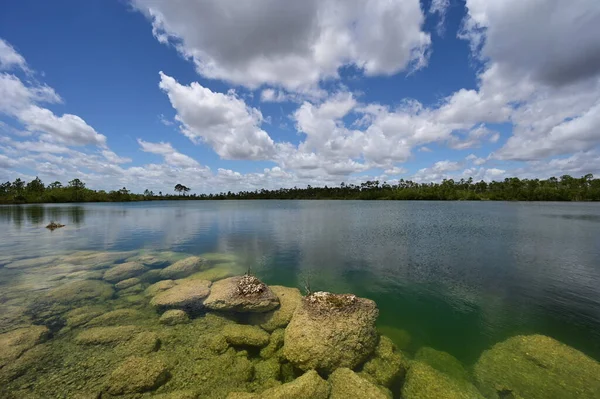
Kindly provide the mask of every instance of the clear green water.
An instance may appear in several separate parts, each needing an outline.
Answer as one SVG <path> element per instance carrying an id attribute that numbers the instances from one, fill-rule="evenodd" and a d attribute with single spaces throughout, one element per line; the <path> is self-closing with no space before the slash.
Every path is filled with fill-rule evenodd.
<path id="1" fill-rule="evenodd" d="M 451 353 L 466 365 L 473 365 L 484 349 L 517 334 L 544 334 L 565 343 L 596 359 L 600 359 L 600 204 L 580 203 L 365 202 L 343 201 L 245 201 L 198 202 L 184 201 L 122 204 L 97 204 L 0 207 L 0 265 L 14 259 L 83 250 L 104 251 L 171 251 L 189 254 L 223 253 L 235 255 L 235 270 L 250 270 L 267 283 L 302 288 L 308 276 L 313 291 L 349 292 L 375 300 L 380 310 L 379 325 L 382 331 L 403 346 L 408 332 L 411 338 L 407 351 L 413 353 L 424 345 Z M 21 297 L 31 298 L 56 284 L 48 275 L 34 276 L 31 271 L 0 268 L 0 306 L 17 306 Z M 64 228 L 51 232 L 43 228 L 51 219 L 66 224 Z"/>

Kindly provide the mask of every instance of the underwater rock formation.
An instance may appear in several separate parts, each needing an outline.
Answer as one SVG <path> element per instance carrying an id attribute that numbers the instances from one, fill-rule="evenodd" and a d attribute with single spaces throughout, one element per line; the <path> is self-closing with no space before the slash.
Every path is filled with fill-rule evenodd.
<path id="1" fill-rule="evenodd" d="M 113 395 L 120 395 L 130 393 L 140 393 L 156 389 L 167 381 L 169 377 L 169 373 L 165 364 L 159 360 L 155 360 L 142 357 L 130 357 L 121 364 L 118 368 L 113 371 L 108 380 L 107 387 L 107 391 Z"/>
<path id="2" fill-rule="evenodd" d="M 154 296 L 161 292 L 165 291 L 177 285 L 175 281 L 173 280 L 167 279 L 169 280 L 162 280 L 155 283 L 147 287 L 144 293 L 147 296 Z"/>
<path id="3" fill-rule="evenodd" d="M 137 285 L 141 283 L 141 279 L 135 277 L 134 278 L 130 278 L 125 280 L 119 281 L 119 282 L 115 284 L 115 288 L 119 290 L 123 290 Z"/>
<path id="4" fill-rule="evenodd" d="M 391 399 L 392 395 L 390 391 L 386 392 L 385 388 L 378 387 L 360 376 L 348 368 L 338 368 L 330 375 L 328 381 L 331 386 L 331 392 L 330 399 L 345 399 L 349 398 L 362 399 Z"/>
<path id="5" fill-rule="evenodd" d="M 49 338 L 49 329 L 43 326 L 29 326 L 31 327 L 20 328 L 6 333 L 0 334 L 0 368 L 1 368 L 13 361 L 23 354 L 26 351 L 38 344 L 43 342 Z"/>
<path id="6" fill-rule="evenodd" d="M 185 311 L 178 309 L 170 309 L 163 313 L 158 321 L 162 324 L 171 326 L 175 325 L 188 323 L 190 321 L 189 317 Z"/>
<path id="7" fill-rule="evenodd" d="M 107 270 L 104 274 L 104 280 L 112 283 L 116 283 L 120 281 L 135 277 L 147 271 L 147 268 L 139 262 L 128 262 L 116 265 Z"/>
<path id="8" fill-rule="evenodd" d="M 180 260 L 165 268 L 160 271 L 161 278 L 166 279 L 178 279 L 186 277 L 195 272 L 199 270 L 201 266 L 205 261 L 204 259 L 197 256 L 193 256 Z"/>
<path id="9" fill-rule="evenodd" d="M 270 312 L 264 313 L 258 313 L 251 315 L 250 320 L 252 324 L 256 324 L 265 330 L 270 332 L 279 328 L 283 328 L 287 326 L 291 320 L 292 316 L 303 297 L 297 288 L 293 288 L 281 286 L 271 286 L 269 287 L 278 298 L 281 306 Z"/>
<path id="10" fill-rule="evenodd" d="M 114 344 L 130 340 L 139 329 L 135 326 L 116 326 L 112 327 L 95 327 L 87 329 L 78 334 L 74 339 L 74 343 L 85 345 L 99 345 Z"/>
<path id="11" fill-rule="evenodd" d="M 495 345 L 491 349 L 484 352 L 476 363 L 474 370 L 476 382 L 481 391 L 490 399 L 501 399 L 512 395 L 529 399 L 554 398 L 570 398 L 587 399 L 598 398 L 600 393 L 600 363 L 578 351 L 549 337 L 538 335 L 516 336 Z"/>
<path id="12" fill-rule="evenodd" d="M 59 256 L 55 255 L 51 256 L 48 256 L 32 258 L 24 259 L 5 264 L 3 268 L 10 269 L 24 269 L 38 267 L 54 263 L 55 261 L 59 259 Z"/>
<path id="13" fill-rule="evenodd" d="M 453 378 L 461 380 L 472 380 L 469 374 L 458 359 L 446 352 L 436 350 L 429 347 L 422 347 L 417 352 L 414 359 L 429 365 L 435 369 L 448 375 Z"/>
<path id="14" fill-rule="evenodd" d="M 249 275 L 233 277 L 217 281 L 212 285 L 210 294 L 204 302 L 204 306 L 209 309 L 218 311 L 237 312 L 266 312 L 276 308 L 279 304 L 279 300 L 269 287 L 268 287 L 257 278 Z"/>
<path id="15" fill-rule="evenodd" d="M 209 295 L 211 282 L 206 280 L 182 280 L 173 287 L 164 291 L 159 293 L 151 299 L 150 304 L 159 310 L 176 309 L 188 310 L 194 312 L 202 309 L 205 298 Z"/>
<path id="16" fill-rule="evenodd" d="M 484 399 L 483 395 L 469 382 L 462 380 L 457 380 L 445 374 L 422 362 L 414 361 L 411 364 L 406 376 L 406 380 L 402 389 L 402 398 L 407 399 L 441 398 L 448 399 Z"/>
<path id="17" fill-rule="evenodd" d="M 344 367 L 353 369 L 367 359 L 374 351 L 378 341 L 378 336 L 375 326 L 375 322 L 379 312 L 374 301 L 348 294 L 334 294 L 322 292 L 318 292 L 305 297 L 297 308 L 290 323 L 286 328 L 283 349 L 284 356 L 297 367 L 303 370 L 315 369 L 329 374 L 337 368 Z"/>
<path id="18" fill-rule="evenodd" d="M 268 333 L 256 326 L 233 324 L 229 324 L 224 327 L 222 334 L 229 344 L 236 346 L 249 346 L 262 347 L 268 345 L 270 337 Z"/>
<path id="19" fill-rule="evenodd" d="M 374 383 L 388 387 L 392 387 L 400 380 L 404 378 L 408 362 L 404 355 L 396 350 L 396 347 L 390 339 L 382 335 L 375 350 L 374 356 L 365 363 L 362 368 L 361 376 Z"/>

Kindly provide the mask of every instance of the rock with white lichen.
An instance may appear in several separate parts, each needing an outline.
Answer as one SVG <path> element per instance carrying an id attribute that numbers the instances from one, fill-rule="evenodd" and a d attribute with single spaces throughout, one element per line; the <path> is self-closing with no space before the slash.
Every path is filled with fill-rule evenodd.
<path id="1" fill-rule="evenodd" d="M 250 275 L 233 277 L 217 281 L 212 285 L 210 294 L 204 302 L 205 307 L 211 310 L 233 312 L 266 312 L 276 308 L 279 304 L 279 299 L 270 288 L 257 278 Z"/>
<path id="2" fill-rule="evenodd" d="M 323 292 L 318 292 L 305 297 L 297 308 L 290 323 L 285 330 L 283 353 L 286 358 L 297 367 L 303 370 L 315 369 L 327 374 L 333 372 L 336 368 L 345 367 L 353 369 L 366 360 L 374 351 L 378 342 L 378 337 L 375 325 L 379 312 L 374 301 L 349 294 L 334 294 Z"/>

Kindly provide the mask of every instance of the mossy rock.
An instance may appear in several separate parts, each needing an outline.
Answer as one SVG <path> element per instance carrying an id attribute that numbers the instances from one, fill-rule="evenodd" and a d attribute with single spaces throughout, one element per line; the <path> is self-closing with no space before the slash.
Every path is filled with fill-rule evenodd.
<path id="1" fill-rule="evenodd" d="M 447 374 L 456 379 L 471 380 L 471 377 L 460 361 L 453 356 L 446 352 L 439 351 L 429 347 L 422 347 L 417 352 L 414 359 L 427 364 L 439 371 Z"/>
<path id="2" fill-rule="evenodd" d="M 412 338 L 409 332 L 405 330 L 389 326 L 377 326 L 377 329 L 380 334 L 389 338 L 395 344 L 398 349 L 403 351 L 407 350 L 410 346 Z"/>
<path id="3" fill-rule="evenodd" d="M 180 279 L 188 276 L 192 274 L 200 269 L 205 260 L 197 256 L 191 256 L 184 259 L 180 260 L 165 268 L 161 270 L 160 275 L 163 279 Z"/>
<path id="4" fill-rule="evenodd" d="M 283 384 L 279 386 L 268 389 L 262 392 L 259 397 L 263 399 L 287 399 L 291 398 L 298 399 L 326 399 L 329 397 L 330 387 L 328 383 L 320 377 L 316 371 L 311 370 L 291 382 Z"/>
<path id="5" fill-rule="evenodd" d="M 389 338 L 381 336 L 378 345 L 375 350 L 374 357 L 369 360 L 363 365 L 361 375 L 370 381 L 374 383 L 388 387 L 391 387 L 404 378 L 406 371 L 408 361 L 401 352 L 398 352 L 393 342 Z"/>
<path id="6" fill-rule="evenodd" d="M 241 286 L 246 278 L 251 278 L 254 276 L 237 276 L 217 281 L 212 285 L 210 294 L 204 302 L 206 308 L 217 311 L 232 312 L 246 312 L 250 313 L 257 312 L 267 312 L 274 309 L 279 305 L 279 301 L 276 295 L 265 285 L 257 279 L 254 280 L 263 285 L 261 292 L 253 294 L 246 294 L 240 293 Z"/>
<path id="7" fill-rule="evenodd" d="M 145 266 L 138 262 L 127 262 L 120 264 L 116 265 L 107 270 L 104 274 L 104 280 L 112 283 L 116 283 L 120 281 L 135 277 L 144 273 L 148 270 Z"/>
<path id="8" fill-rule="evenodd" d="M 261 313 L 252 315 L 250 321 L 254 324 L 260 325 L 265 330 L 271 332 L 278 328 L 283 328 L 287 326 L 291 320 L 293 314 L 303 297 L 297 288 L 293 288 L 281 286 L 270 286 L 270 288 L 277 297 L 279 298 L 280 306 L 271 312 L 265 313 Z"/>
<path id="9" fill-rule="evenodd" d="M 135 356 L 137 357 L 131 357 L 126 360 L 116 369 L 111 374 L 107 383 L 107 390 L 110 394 L 115 395 L 138 393 L 154 390 L 165 383 L 169 377 L 169 373 L 167 367 L 163 362 L 159 360 Z"/>
<path id="10" fill-rule="evenodd" d="M 391 393 L 383 387 L 378 386 L 361 377 L 350 369 L 346 368 L 338 368 L 330 376 L 328 380 L 331 386 L 331 392 L 330 399 L 345 399 L 349 398 L 364 399 L 391 399 L 392 397 Z"/>
<path id="11" fill-rule="evenodd" d="M 192 390 L 179 390 L 181 391 L 177 391 L 155 395 L 152 396 L 153 399 L 198 399 L 199 397 L 198 393 Z"/>
<path id="12" fill-rule="evenodd" d="M 43 368 L 51 358 L 52 354 L 48 345 L 42 343 L 26 351 L 17 358 L 11 361 L 3 367 L 0 366 L 0 396 L 2 391 L 1 386 L 27 373 L 34 375 L 39 372 L 38 368 Z"/>
<path id="13" fill-rule="evenodd" d="M 67 283 L 51 290 L 40 298 L 41 302 L 65 305 L 75 304 L 81 302 L 89 300 L 98 301 L 104 301 L 113 297 L 114 293 L 114 290 L 111 285 L 101 281 L 95 280 L 84 280 Z"/>
<path id="14" fill-rule="evenodd" d="M 209 295 L 211 282 L 204 280 L 182 280 L 173 287 L 159 293 L 151 299 L 150 304 L 159 310 L 178 309 L 188 310 L 194 312 L 202 309 L 205 298 Z"/>
<path id="15" fill-rule="evenodd" d="M 270 337 L 268 333 L 256 326 L 235 324 L 225 325 L 222 334 L 229 344 L 236 346 L 251 346 L 262 347 L 268 345 Z"/>
<path id="16" fill-rule="evenodd" d="M 91 320 L 103 314 L 107 311 L 106 307 L 97 305 L 99 306 L 86 306 L 74 309 L 70 311 L 65 314 L 66 322 L 67 327 L 73 328 L 78 327 L 87 323 Z"/>
<path id="17" fill-rule="evenodd" d="M 483 395 L 469 382 L 462 380 L 457 380 L 444 373 L 438 371 L 427 364 L 417 361 L 413 361 L 407 373 L 406 380 L 402 389 L 402 399 L 422 399 L 426 398 L 447 399 L 484 399 Z"/>
<path id="18" fill-rule="evenodd" d="M 12 362 L 20 356 L 26 351 L 32 348 L 36 345 L 43 342 L 49 338 L 49 331 L 47 327 L 43 326 L 29 326 L 31 327 L 20 328 L 6 333 L 0 334 L 0 368 Z"/>
<path id="19" fill-rule="evenodd" d="M 109 251 L 105 252 L 91 251 L 78 251 L 61 257 L 61 262 L 79 265 L 85 265 L 90 269 L 100 268 L 105 267 L 117 262 L 122 262 L 131 256 L 135 255 L 135 251 L 115 252 Z"/>
<path id="20" fill-rule="evenodd" d="M 133 277 L 125 280 L 119 281 L 119 282 L 115 284 L 115 288 L 119 290 L 124 290 L 137 285 L 140 284 L 141 280 L 137 277 Z"/>
<path id="21" fill-rule="evenodd" d="M 186 312 L 182 310 L 178 309 L 170 309 L 163 313 L 158 321 L 162 324 L 171 326 L 175 325 L 189 323 L 190 319 Z"/>
<path id="22" fill-rule="evenodd" d="M 580 352 L 547 336 L 537 335 L 515 336 L 494 346 L 482 354 L 474 368 L 475 380 L 480 389 L 488 398 L 501 399 L 508 395 L 519 396 L 529 399 L 549 398 L 547 399 L 570 398 L 586 399 L 597 398 L 600 392 L 600 363 Z"/>
<path id="23" fill-rule="evenodd" d="M 116 326 L 112 327 L 95 327 L 87 329 L 79 333 L 74 339 L 74 343 L 85 345 L 107 345 L 121 343 L 130 340 L 135 335 L 138 330 L 138 328 L 134 326 Z"/>
<path id="24" fill-rule="evenodd" d="M 260 357 L 264 359 L 268 359 L 274 357 L 280 350 L 283 346 L 284 342 L 284 333 L 285 335 L 284 329 L 278 329 L 273 331 L 270 336 L 268 345 L 261 349 L 260 353 Z"/>
<path id="25" fill-rule="evenodd" d="M 199 279 L 208 280 L 213 282 L 237 275 L 238 275 L 244 271 L 242 267 L 235 263 L 221 263 L 204 270 L 200 271 L 193 274 L 186 278 L 191 279 Z"/>
<path id="26" fill-rule="evenodd" d="M 156 332 L 148 331 L 144 331 L 132 336 L 134 337 L 124 344 L 117 347 L 117 352 L 126 354 L 131 355 L 144 355 L 149 354 L 158 350 L 161 345 L 161 341 L 158 334 Z"/>
<path id="27" fill-rule="evenodd" d="M 375 327 L 375 322 L 378 315 L 378 310 L 374 301 L 349 295 L 341 295 L 326 293 L 315 293 L 310 296 L 304 298 L 296 310 L 289 325 L 285 329 L 283 352 L 284 356 L 297 367 L 303 370 L 315 369 L 327 374 L 340 367 L 355 368 L 368 359 L 375 349 L 378 342 L 378 336 Z"/>
<path id="28" fill-rule="evenodd" d="M 105 313 L 90 320 L 87 324 L 87 326 L 110 326 L 130 324 L 137 321 L 144 321 L 148 315 L 138 310 L 132 309 L 118 309 Z"/>
<path id="29" fill-rule="evenodd" d="M 279 380 L 281 373 L 281 369 L 280 364 L 277 359 L 271 358 L 273 359 L 263 360 L 259 361 L 254 364 L 254 379 L 262 383 L 271 380 Z"/>
<path id="30" fill-rule="evenodd" d="M 175 281 L 170 279 L 166 280 L 162 280 L 155 283 L 146 288 L 144 294 L 149 297 L 154 296 L 173 287 L 177 285 Z"/>

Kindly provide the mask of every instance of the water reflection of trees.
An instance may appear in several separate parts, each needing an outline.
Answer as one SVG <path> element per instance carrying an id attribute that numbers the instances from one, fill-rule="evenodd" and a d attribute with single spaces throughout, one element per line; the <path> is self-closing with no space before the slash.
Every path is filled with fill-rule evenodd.
<path id="1" fill-rule="evenodd" d="M 38 205 L 28 205 L 24 206 L 16 205 L 0 206 L 0 222 L 7 223 L 20 227 L 25 223 L 33 225 L 47 224 L 51 221 L 55 221 L 78 226 L 85 222 L 85 209 L 81 206 L 71 206 L 61 207 Z"/>

